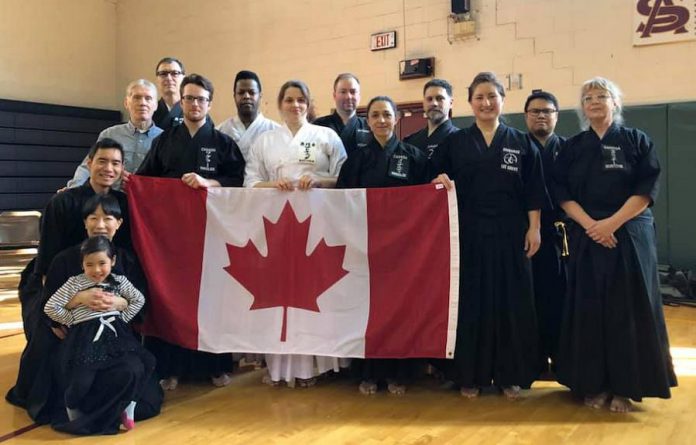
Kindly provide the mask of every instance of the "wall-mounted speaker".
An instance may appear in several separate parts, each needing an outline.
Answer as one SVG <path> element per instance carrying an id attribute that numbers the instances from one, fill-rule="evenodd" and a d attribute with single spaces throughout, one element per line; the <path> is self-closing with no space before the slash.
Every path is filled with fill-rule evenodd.
<path id="1" fill-rule="evenodd" d="M 401 80 L 426 77 L 432 76 L 434 72 L 434 58 L 420 58 L 418 59 L 414 59 L 404 60 L 400 62 L 399 71 L 399 79 Z"/>

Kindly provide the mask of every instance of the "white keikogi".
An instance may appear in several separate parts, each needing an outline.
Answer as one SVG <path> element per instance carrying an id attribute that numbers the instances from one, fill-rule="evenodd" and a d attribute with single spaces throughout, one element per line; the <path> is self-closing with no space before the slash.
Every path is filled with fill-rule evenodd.
<path id="1" fill-rule="evenodd" d="M 237 115 L 227 119 L 217 126 L 217 130 L 231 137 L 236 142 L 240 149 L 245 160 L 248 160 L 248 152 L 255 141 L 262 133 L 279 128 L 281 126 L 274 121 L 265 117 L 260 111 L 254 120 L 247 128 Z"/>
<path id="2" fill-rule="evenodd" d="M 307 123 L 302 126 L 294 136 L 286 125 L 260 135 L 246 157 L 246 166 L 244 187 L 252 187 L 259 182 L 274 181 L 282 177 L 296 182 L 302 175 L 311 175 L 325 177 L 337 177 L 341 167 L 347 156 L 342 141 L 334 131 L 328 128 Z"/>

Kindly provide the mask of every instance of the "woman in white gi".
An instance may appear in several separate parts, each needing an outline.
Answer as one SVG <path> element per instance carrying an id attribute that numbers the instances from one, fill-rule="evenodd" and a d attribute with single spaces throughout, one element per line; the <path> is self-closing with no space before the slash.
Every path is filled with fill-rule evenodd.
<path id="1" fill-rule="evenodd" d="M 311 98 L 307 87 L 302 81 L 292 80 L 287 82 L 281 87 L 278 97 L 278 106 L 283 122 L 282 127 L 261 134 L 252 146 L 247 159 L 244 186 L 274 188 L 285 191 L 300 190 L 308 190 L 315 187 L 334 188 L 341 167 L 346 158 L 346 153 L 340 138 L 333 130 L 308 123 L 307 114 Z M 339 360 L 337 358 L 299 355 L 266 354 L 269 375 L 264 380 L 267 384 L 275 385 L 282 381 L 286 381 L 290 387 L 294 386 L 296 379 L 299 386 L 312 386 L 316 381 L 316 376 L 332 369 L 338 371 Z"/>

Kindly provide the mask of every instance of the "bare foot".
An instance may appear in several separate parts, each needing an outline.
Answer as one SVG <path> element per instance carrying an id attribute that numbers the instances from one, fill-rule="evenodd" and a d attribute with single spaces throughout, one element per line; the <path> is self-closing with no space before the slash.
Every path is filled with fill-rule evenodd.
<path id="1" fill-rule="evenodd" d="M 468 399 L 473 399 L 478 397 L 480 393 L 480 389 L 476 387 L 472 387 L 468 388 L 463 387 L 459 389 L 462 396 Z"/>
<path id="2" fill-rule="evenodd" d="M 317 381 L 316 377 L 311 377 L 313 378 L 303 379 L 297 378 L 296 381 L 298 386 L 302 388 L 306 388 L 311 387 L 315 385 Z"/>
<path id="3" fill-rule="evenodd" d="M 625 397 L 613 396 L 610 404 L 609 409 L 611 412 L 624 413 L 630 412 L 634 410 L 634 407 L 632 403 L 629 399 Z"/>
<path id="4" fill-rule="evenodd" d="M 359 386 L 359 392 L 362 394 L 367 395 L 371 395 L 376 393 L 377 391 L 377 384 L 373 382 L 369 381 L 362 381 Z"/>
<path id="5" fill-rule="evenodd" d="M 232 379 L 230 375 L 226 373 L 223 373 L 219 376 L 215 377 L 211 377 L 212 384 L 217 387 L 224 387 L 229 385 L 232 381 Z"/>
<path id="6" fill-rule="evenodd" d="M 506 387 L 502 388 L 503 393 L 507 398 L 509 400 L 513 401 L 519 399 L 521 395 L 520 393 L 521 389 L 520 386 L 514 385 Z"/>
<path id="7" fill-rule="evenodd" d="M 584 402 L 585 405 L 595 409 L 601 409 L 606 404 L 610 396 L 607 392 L 603 392 L 598 394 L 586 396 Z"/>
<path id="8" fill-rule="evenodd" d="M 390 381 L 392 382 L 388 382 L 388 384 L 387 388 L 389 393 L 395 395 L 404 395 L 406 391 L 406 387 L 405 385 L 401 385 L 394 381 Z"/>
<path id="9" fill-rule="evenodd" d="M 265 374 L 262 379 L 262 383 L 266 384 L 267 385 L 275 387 L 280 385 L 280 381 L 274 381 L 269 374 Z"/>
<path id="10" fill-rule="evenodd" d="M 160 380 L 159 385 L 166 391 L 171 391 L 176 389 L 178 385 L 178 377 L 168 377 L 170 378 Z"/>

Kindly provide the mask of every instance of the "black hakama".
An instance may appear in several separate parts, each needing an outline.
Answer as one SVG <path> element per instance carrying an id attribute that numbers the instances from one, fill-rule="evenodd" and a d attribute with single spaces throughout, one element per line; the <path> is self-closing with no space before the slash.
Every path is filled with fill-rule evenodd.
<path id="1" fill-rule="evenodd" d="M 393 187 L 423 184 L 427 183 L 427 159 L 421 151 L 413 146 L 399 141 L 394 135 L 383 148 L 374 138 L 367 146 L 356 151 L 348 157 L 342 168 L 337 181 L 337 188 L 358 188 Z M 400 384 L 408 384 L 415 375 L 418 369 L 424 367 L 424 361 L 419 359 L 366 359 L 352 361 L 353 372 L 365 381 L 371 381 L 377 384 L 392 382 Z"/>
<path id="2" fill-rule="evenodd" d="M 71 327 L 65 340 L 60 344 L 59 353 L 60 380 L 65 386 L 64 400 L 67 407 L 78 410 L 83 414 L 80 418 L 66 422 L 57 421 L 53 425 L 57 430 L 74 434 L 116 434 L 119 429 L 121 413 L 131 401 L 138 401 L 155 368 L 155 358 L 146 351 L 120 316 L 116 315 L 109 324 L 111 328 L 103 326 L 99 318 L 83 322 Z M 111 383 L 103 386 L 103 376 L 104 372 L 120 383 L 117 387 Z M 108 321 L 113 317 L 103 317 Z"/>
<path id="3" fill-rule="evenodd" d="M 539 349 L 540 355 L 539 365 L 540 373 L 555 371 L 555 364 L 557 360 L 558 341 L 560 332 L 566 288 L 566 277 L 565 262 L 561 255 L 560 235 L 555 226 L 555 222 L 565 222 L 565 215 L 551 192 L 550 177 L 553 164 L 560 151 L 565 140 L 557 135 L 553 134 L 547 139 L 545 147 L 530 134 L 532 141 L 540 151 L 544 170 L 546 187 L 549 192 L 549 198 L 542 209 L 541 216 L 541 244 L 539 249 L 532 259 L 533 278 L 535 299 L 540 341 Z M 549 368 L 549 358 L 552 364 Z"/>
<path id="4" fill-rule="evenodd" d="M 96 378 L 98 386 L 103 389 L 88 396 L 94 399 L 94 405 L 84 411 L 95 414 L 81 418 L 77 424 L 67 424 L 64 395 L 67 383 L 61 371 L 62 342 L 51 330 L 52 322 L 43 312 L 46 301 L 70 277 L 81 273 L 80 246 L 76 245 L 67 249 L 56 255 L 47 273 L 44 293 L 33 296 L 31 311 L 26 317 L 33 319 L 32 333 L 21 356 L 16 384 L 6 393 L 6 399 L 9 403 L 24 408 L 32 419 L 39 424 L 68 425 L 64 427 L 77 434 L 98 434 L 104 432 L 104 423 L 100 420 L 106 408 L 115 412 L 116 408 L 106 403 L 114 394 L 118 395 L 126 387 L 132 373 L 130 364 L 116 364 L 100 371 Z M 135 420 L 145 420 L 159 414 L 163 400 L 163 391 L 154 377 L 150 377 L 131 400 L 136 400 Z M 112 272 L 128 277 L 141 292 L 147 288 L 139 264 L 132 253 L 124 249 L 117 248 L 117 261 Z M 116 416 L 108 416 L 111 420 L 118 419 L 119 411 Z"/>
<path id="5" fill-rule="evenodd" d="M 231 138 L 215 129 L 211 121 L 208 117 L 206 123 L 191 137 L 188 129 L 184 124 L 168 129 L 155 139 L 149 152 L 137 172 L 138 175 L 175 178 L 180 178 L 185 173 L 194 172 L 205 178 L 217 180 L 224 187 L 242 187 L 245 162 L 238 146 Z M 233 370 L 232 354 L 216 354 L 189 350 L 153 337 L 147 337 L 144 345 L 157 357 L 157 373 L 160 378 L 181 377 L 205 378 L 214 377 Z M 148 310 L 156 311 L 157 307 L 152 307 Z"/>
<path id="6" fill-rule="evenodd" d="M 445 374 L 462 388 L 486 387 L 493 383 L 501 387 L 518 386 L 525 388 L 530 386 L 538 373 L 538 338 L 530 262 L 524 250 L 525 237 L 528 227 L 528 211 L 539 210 L 546 199 L 540 155 L 527 136 L 516 129 L 500 124 L 491 143 L 488 147 L 476 124 L 454 134 L 440 148 L 433 158 L 433 165 L 440 166 L 455 181 L 459 205 L 461 272 L 459 310 L 455 356 L 445 370 Z"/>
<path id="7" fill-rule="evenodd" d="M 568 265 L 568 294 L 559 346 L 558 381 L 582 397 L 605 392 L 639 401 L 644 397 L 670 398 L 670 387 L 678 385 L 672 363 L 658 284 L 654 221 L 649 208 L 614 232 L 618 244 L 614 249 L 605 248 L 588 237 L 581 226 L 573 224 L 570 233 L 570 257 Z M 570 138 L 555 163 L 553 173 L 554 191 L 559 202 L 574 200 L 596 221 L 612 216 L 631 196 L 647 196 L 653 203 L 657 196 L 660 167 L 653 144 L 643 132 L 613 124 L 601 140 L 592 129 Z"/>

